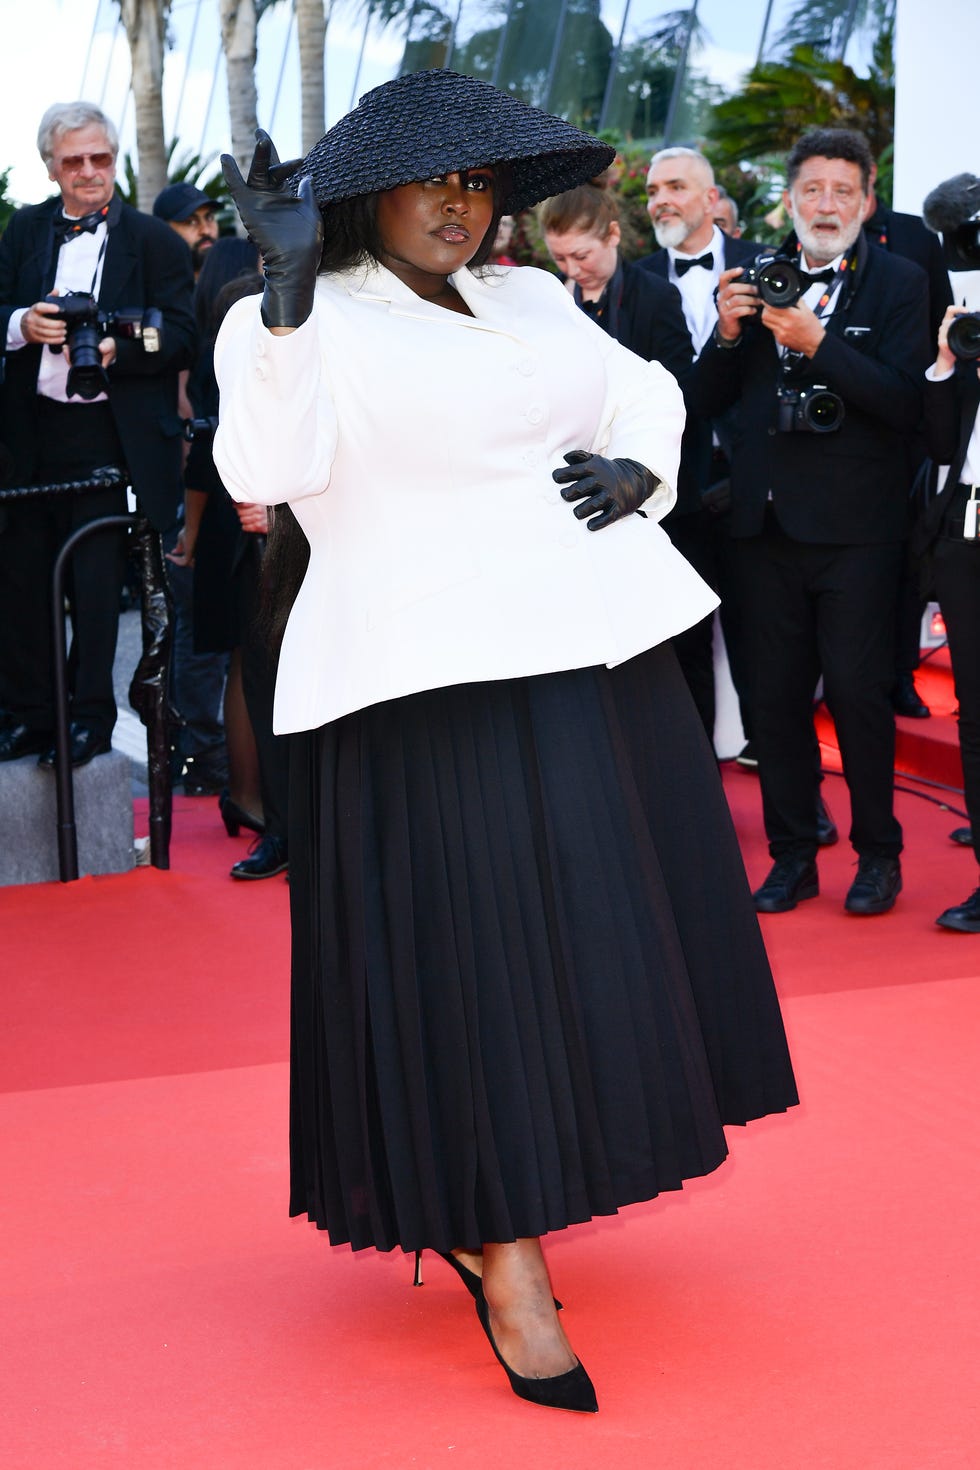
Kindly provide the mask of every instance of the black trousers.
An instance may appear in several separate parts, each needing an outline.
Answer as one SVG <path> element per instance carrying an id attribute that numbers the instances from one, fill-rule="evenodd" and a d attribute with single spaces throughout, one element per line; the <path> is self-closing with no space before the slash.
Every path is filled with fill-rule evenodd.
<path id="1" fill-rule="evenodd" d="M 809 544 L 791 540 L 779 526 L 770 507 L 762 535 L 733 542 L 735 574 L 745 618 L 750 667 L 750 694 L 766 830 L 772 856 L 814 857 L 817 850 L 816 817 L 819 774 L 813 759 L 813 692 L 820 672 L 824 678 L 824 696 L 835 722 L 851 804 L 850 840 L 859 854 L 896 857 L 902 849 L 902 832 L 893 810 L 895 727 L 889 693 L 894 676 L 895 599 L 903 549 L 901 543 L 865 546 Z"/>
<path id="2" fill-rule="evenodd" d="M 980 544 L 975 540 L 942 538 L 936 543 L 933 560 L 934 584 L 945 621 L 959 711 L 959 739 L 963 768 L 966 805 L 973 833 L 974 852 L 980 864 Z"/>
<path id="3" fill-rule="evenodd" d="M 51 581 L 56 555 L 71 532 L 102 515 L 125 513 L 127 506 L 124 487 L 107 490 L 19 500 L 8 505 L 0 546 L 0 702 L 10 718 L 40 732 L 52 731 L 54 722 Z M 67 585 L 71 614 L 72 639 L 69 660 L 70 718 L 85 723 L 107 739 L 117 719 L 112 674 L 116 646 L 121 589 L 125 572 L 125 535 L 118 530 L 96 531 L 77 547 L 70 562 Z M 38 439 L 37 485 L 87 479 L 96 468 L 125 463 L 109 404 L 64 404 L 41 398 L 37 399 Z"/>

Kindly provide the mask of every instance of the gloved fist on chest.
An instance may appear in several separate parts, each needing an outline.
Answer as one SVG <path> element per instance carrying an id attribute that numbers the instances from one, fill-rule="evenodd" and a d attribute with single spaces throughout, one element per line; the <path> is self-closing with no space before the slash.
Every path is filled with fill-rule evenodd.
<path id="1" fill-rule="evenodd" d="M 573 508 L 573 514 L 580 520 L 588 518 L 587 526 L 590 531 L 599 530 L 638 510 L 661 483 L 655 475 L 637 462 L 629 459 L 610 459 L 577 449 L 564 455 L 567 468 L 553 471 L 553 480 L 560 485 L 563 499 L 568 502 L 579 501 Z"/>

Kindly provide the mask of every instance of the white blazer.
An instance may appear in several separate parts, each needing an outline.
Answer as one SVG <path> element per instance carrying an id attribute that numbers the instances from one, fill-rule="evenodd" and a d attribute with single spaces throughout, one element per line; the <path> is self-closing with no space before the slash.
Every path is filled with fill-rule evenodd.
<path id="1" fill-rule="evenodd" d="M 258 298 L 244 299 L 230 310 L 215 347 L 221 413 L 213 453 L 223 481 L 234 499 L 271 504 L 289 502 L 311 546 L 310 566 L 287 623 L 276 690 L 275 729 L 281 733 L 312 728 L 370 704 L 431 688 L 624 661 L 703 619 L 718 600 L 671 544 L 657 522 L 673 505 L 684 412 L 681 392 L 669 372 L 621 347 L 580 311 L 555 277 L 533 268 L 499 269 L 482 278 L 464 270 L 452 279 L 473 317 L 425 302 L 383 267 L 319 278 L 312 317 L 291 335 L 274 337 L 261 323 Z M 638 514 L 593 534 L 575 517 L 550 475 L 573 448 L 636 459 L 664 482 Z"/>

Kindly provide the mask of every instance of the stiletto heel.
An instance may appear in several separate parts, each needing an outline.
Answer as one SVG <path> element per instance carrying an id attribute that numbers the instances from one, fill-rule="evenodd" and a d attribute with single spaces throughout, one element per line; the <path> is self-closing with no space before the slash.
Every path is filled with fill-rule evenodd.
<path id="1" fill-rule="evenodd" d="M 231 837 L 238 836 L 241 826 L 260 835 L 265 832 L 264 823 L 238 805 L 231 797 L 229 791 L 225 788 L 219 797 L 219 809 L 227 834 Z"/>
<path id="2" fill-rule="evenodd" d="M 476 1300 L 482 1291 L 482 1284 L 480 1276 L 470 1270 L 452 1254 L 436 1251 L 435 1253 L 455 1271 L 471 1296 Z M 422 1251 L 418 1249 L 415 1253 L 415 1273 L 412 1286 L 423 1286 L 421 1259 Z M 563 1310 L 563 1304 L 555 1298 L 554 1304 L 557 1311 Z"/>
<path id="3" fill-rule="evenodd" d="M 599 1412 L 594 1386 L 580 1361 L 564 1374 L 542 1378 L 527 1378 L 516 1373 L 506 1362 L 497 1348 L 490 1325 L 488 1307 L 481 1286 L 475 1297 L 477 1316 L 495 1355 L 505 1372 L 514 1393 L 527 1401 L 541 1406 L 590 1413 Z"/>

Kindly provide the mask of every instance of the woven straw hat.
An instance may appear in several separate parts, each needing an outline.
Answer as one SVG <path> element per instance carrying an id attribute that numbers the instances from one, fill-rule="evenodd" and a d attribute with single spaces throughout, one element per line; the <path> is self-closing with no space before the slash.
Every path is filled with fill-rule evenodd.
<path id="1" fill-rule="evenodd" d="M 304 175 L 309 175 L 319 205 L 384 190 L 449 172 L 507 161 L 511 177 L 502 212 L 514 213 L 570 188 L 601 172 L 614 158 L 616 150 L 565 122 L 529 105 L 483 81 L 446 70 L 434 69 L 406 75 L 373 89 L 314 146 L 291 181 L 293 189 Z"/>

